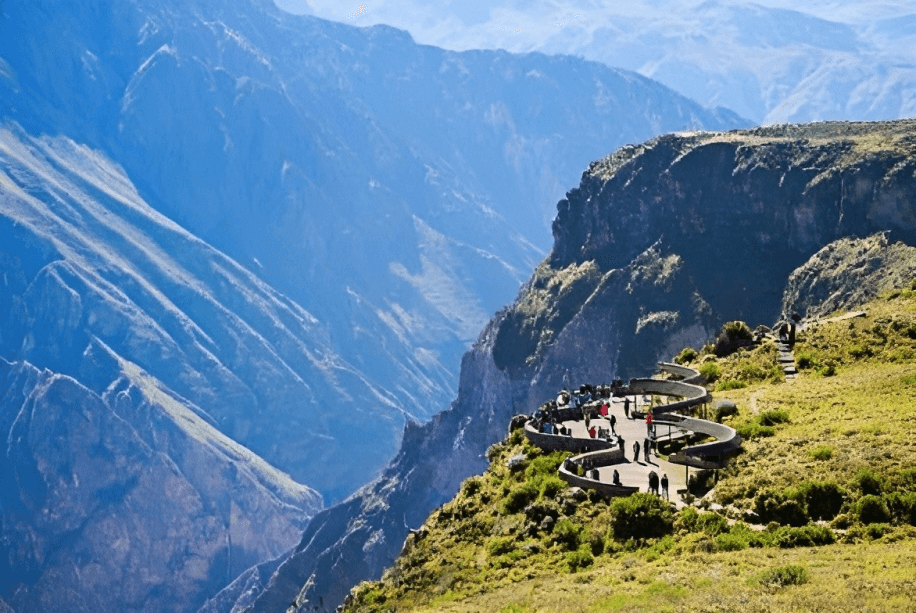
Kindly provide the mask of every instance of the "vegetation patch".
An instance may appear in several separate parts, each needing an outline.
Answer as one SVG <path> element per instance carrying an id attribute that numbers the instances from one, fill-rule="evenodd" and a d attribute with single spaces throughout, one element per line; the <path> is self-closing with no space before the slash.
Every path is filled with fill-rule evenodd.
<path id="1" fill-rule="evenodd" d="M 826 461 L 832 459 L 835 449 L 829 445 L 819 445 L 808 451 L 808 454 L 812 459 L 820 461 Z"/>
<path id="2" fill-rule="evenodd" d="M 764 572 L 759 576 L 758 581 L 762 584 L 771 587 L 776 587 L 780 588 L 792 585 L 801 585 L 807 583 L 810 579 L 808 571 L 804 567 L 796 565 L 788 565 L 771 569 Z"/>

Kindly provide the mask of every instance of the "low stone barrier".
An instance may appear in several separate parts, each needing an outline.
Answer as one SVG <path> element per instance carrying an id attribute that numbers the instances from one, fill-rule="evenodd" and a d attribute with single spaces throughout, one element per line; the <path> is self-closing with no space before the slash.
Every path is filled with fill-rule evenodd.
<path id="1" fill-rule="evenodd" d="M 695 369 L 677 364 L 664 362 L 660 362 L 657 364 L 659 371 L 664 372 L 680 377 L 680 382 L 690 384 L 701 385 L 704 381 L 704 377 Z"/>
<path id="2" fill-rule="evenodd" d="M 726 456 L 741 447 L 742 439 L 734 429 L 726 425 L 705 420 L 677 415 L 670 414 L 659 417 L 656 421 L 657 425 L 671 425 L 716 438 L 715 441 L 686 448 L 674 454 L 669 455 L 668 462 L 692 466 L 699 468 L 721 468 L 727 460 Z"/>
<path id="3" fill-rule="evenodd" d="M 575 453 L 583 453 L 591 451 L 607 449 L 618 446 L 616 442 L 609 442 L 603 439 L 578 437 L 543 433 L 536 430 L 529 421 L 525 424 L 524 431 L 527 439 L 534 445 L 544 450 L 551 451 L 569 451 Z"/>
<path id="4" fill-rule="evenodd" d="M 684 399 L 673 403 L 655 406 L 652 410 L 654 415 L 672 412 L 682 412 L 711 401 L 711 396 L 704 387 L 680 381 L 664 380 L 645 378 L 631 379 L 629 386 L 630 393 L 635 394 L 658 395 L 683 397 Z"/>

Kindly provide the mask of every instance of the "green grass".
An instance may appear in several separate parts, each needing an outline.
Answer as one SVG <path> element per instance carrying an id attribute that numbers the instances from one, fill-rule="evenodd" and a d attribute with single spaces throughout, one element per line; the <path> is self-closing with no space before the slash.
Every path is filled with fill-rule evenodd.
<path id="1" fill-rule="evenodd" d="M 641 496 L 606 501 L 595 495 L 574 501 L 554 473 L 565 454 L 544 454 L 527 444 L 519 430 L 487 452 L 492 464 L 485 474 L 465 481 L 458 495 L 428 517 L 426 538 L 409 537 L 402 554 L 380 582 L 361 584 L 348 611 L 499 611 L 533 613 L 543 611 L 766 611 L 830 609 L 887 611 L 906 610 L 916 598 L 912 570 L 916 565 L 916 478 L 912 424 L 916 416 L 916 365 L 905 357 L 916 352 L 916 298 L 901 294 L 866 306 L 868 317 L 822 325 L 800 334 L 795 352 L 801 375 L 789 386 L 776 371 L 775 348 L 766 344 L 701 365 L 721 382 L 744 382 L 726 391 L 739 410 L 727 419 L 745 438 L 743 452 L 734 457 L 711 493 L 711 500 L 732 509 L 732 517 L 758 517 L 750 525 L 691 507 L 675 514 Z M 518 452 L 527 458 L 524 468 L 509 471 L 505 461 Z M 542 528 L 545 517 L 555 518 L 552 528 Z M 832 365 L 833 374 L 817 373 Z"/>

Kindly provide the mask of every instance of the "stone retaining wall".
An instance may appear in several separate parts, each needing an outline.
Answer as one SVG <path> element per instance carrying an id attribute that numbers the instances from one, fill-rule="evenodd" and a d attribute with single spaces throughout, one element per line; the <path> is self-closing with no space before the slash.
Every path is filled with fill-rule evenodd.
<path id="1" fill-rule="evenodd" d="M 527 422 L 524 427 L 524 431 L 527 438 L 532 444 L 546 451 L 569 451 L 575 453 L 583 453 L 591 451 L 616 448 L 618 443 L 599 439 L 549 434 L 538 432 L 532 427 L 531 423 Z"/>

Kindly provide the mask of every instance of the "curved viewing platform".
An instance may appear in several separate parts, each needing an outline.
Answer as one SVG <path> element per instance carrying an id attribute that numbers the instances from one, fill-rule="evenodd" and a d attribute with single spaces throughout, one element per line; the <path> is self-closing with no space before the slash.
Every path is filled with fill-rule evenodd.
<path id="1" fill-rule="evenodd" d="M 726 425 L 689 415 L 706 406 L 713 398 L 701 384 L 703 376 L 695 369 L 665 362 L 657 364 L 659 372 L 673 377 L 668 379 L 638 378 L 603 386 L 581 386 L 577 392 L 562 391 L 557 398 L 542 405 L 523 424 L 525 435 L 532 444 L 546 451 L 567 451 L 578 454 L 565 460 L 558 470 L 559 476 L 570 485 L 596 490 L 606 495 L 628 495 L 643 489 L 666 495 L 668 490 L 686 489 L 688 474 L 673 469 L 680 466 L 708 469 L 723 468 L 731 455 L 741 447 L 741 439 L 734 429 Z M 683 445 L 665 459 L 656 454 L 659 444 Z M 666 403 L 654 403 L 657 397 L 671 399 Z"/>

